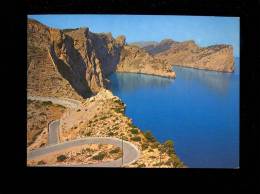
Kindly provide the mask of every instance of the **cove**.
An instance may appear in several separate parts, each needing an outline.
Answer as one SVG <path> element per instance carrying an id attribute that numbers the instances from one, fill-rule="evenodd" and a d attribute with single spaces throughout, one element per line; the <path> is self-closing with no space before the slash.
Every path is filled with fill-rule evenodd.
<path id="1" fill-rule="evenodd" d="M 186 165 L 191 168 L 239 168 L 239 162 L 239 73 L 239 58 L 235 58 L 235 71 L 232 73 L 224 73 L 173 66 L 177 76 L 175 80 L 161 77 L 141 74 L 127 73 L 114 73 L 109 78 L 111 81 L 109 87 L 113 94 L 121 98 L 126 105 L 126 115 L 133 119 L 133 123 L 141 129 L 145 131 L 149 129 L 160 142 L 170 139 L 174 141 L 174 146 L 177 154 Z"/>

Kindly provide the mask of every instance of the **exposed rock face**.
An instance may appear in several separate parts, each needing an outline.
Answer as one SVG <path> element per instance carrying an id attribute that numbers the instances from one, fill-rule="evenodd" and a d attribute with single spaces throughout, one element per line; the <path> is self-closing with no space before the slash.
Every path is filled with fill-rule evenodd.
<path id="1" fill-rule="evenodd" d="M 120 36 L 114 39 L 111 33 L 91 33 L 88 28 L 82 28 L 62 30 L 50 28 L 34 20 L 28 19 L 28 61 L 27 65 L 28 69 L 28 77 L 27 81 L 28 95 L 35 96 L 43 96 L 66 97 L 82 100 L 98 92 L 103 88 L 105 88 L 108 81 L 107 76 L 116 70 L 138 73 L 145 73 L 170 77 L 176 76 L 169 67 L 169 65 L 162 60 L 154 58 L 144 51 L 135 47 L 125 46 L 125 36 Z M 119 68 L 116 67 L 120 64 Z"/>
<path id="2" fill-rule="evenodd" d="M 51 34 L 49 29 L 47 26 L 43 25 L 36 21 L 32 20 L 28 20 L 28 27 L 27 31 L 28 41 L 28 50 L 27 55 L 28 59 L 27 64 L 28 69 L 27 70 L 27 91 L 28 95 L 35 96 L 48 96 L 59 97 L 61 96 L 81 100 L 83 99 L 74 89 L 71 85 L 68 80 L 67 80 L 61 75 L 57 69 L 57 66 L 53 62 L 53 60 L 49 52 L 49 47 L 51 43 Z"/>
<path id="3" fill-rule="evenodd" d="M 229 45 L 215 45 L 207 47 L 200 47 L 196 45 L 194 41 L 177 42 L 170 39 L 166 39 L 157 44 L 154 44 L 143 47 L 146 51 L 155 56 L 161 59 L 165 59 L 169 64 L 176 65 L 201 69 L 225 72 L 234 72 L 234 64 L 233 47 Z"/>
<path id="4" fill-rule="evenodd" d="M 165 77 L 174 78 L 176 77 L 175 72 L 172 71 L 171 66 L 166 60 L 161 59 L 152 56 L 144 50 L 140 48 L 137 46 L 124 46 L 121 53 L 120 61 L 117 67 L 116 71 L 119 72 L 126 72 L 141 73 L 145 74 L 156 75 Z"/>

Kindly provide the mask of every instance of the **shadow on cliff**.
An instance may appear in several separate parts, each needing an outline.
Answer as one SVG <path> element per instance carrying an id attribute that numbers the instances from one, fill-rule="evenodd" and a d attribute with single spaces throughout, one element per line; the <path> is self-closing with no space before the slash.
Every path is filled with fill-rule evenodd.
<path id="1" fill-rule="evenodd" d="M 77 50 L 75 49 L 73 49 L 74 54 L 75 54 L 80 62 L 81 63 L 72 63 L 68 64 L 63 61 L 57 57 L 56 52 L 55 54 L 54 46 L 52 45 L 49 50 L 52 58 L 57 68 L 57 69 L 63 78 L 67 80 L 75 91 L 81 96 L 84 98 L 87 98 L 91 96 L 93 94 L 92 93 L 85 79 L 84 78 L 84 72 L 86 72 L 86 65 L 83 60 L 81 56 Z"/>

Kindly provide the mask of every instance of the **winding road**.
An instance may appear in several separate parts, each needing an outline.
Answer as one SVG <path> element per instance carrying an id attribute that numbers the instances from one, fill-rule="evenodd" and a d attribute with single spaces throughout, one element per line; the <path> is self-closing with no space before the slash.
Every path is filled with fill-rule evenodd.
<path id="1" fill-rule="evenodd" d="M 122 157 L 116 160 L 107 162 L 102 162 L 94 164 L 53 164 L 37 165 L 40 166 L 47 166 L 70 167 L 123 167 L 135 162 L 139 157 L 140 153 L 137 147 L 133 144 L 127 141 L 122 141 L 121 139 L 113 137 L 88 137 L 69 141 L 61 143 L 59 143 L 59 132 L 60 120 L 56 120 L 49 123 L 48 136 L 48 146 L 37 149 L 27 153 L 27 160 L 35 159 L 38 157 L 65 150 L 69 148 L 90 144 L 110 144 L 123 149 L 123 159 Z M 81 107 L 81 103 L 79 101 L 68 99 L 62 99 L 50 97 L 37 97 L 31 96 L 27 99 L 45 101 L 50 101 L 73 109 Z"/>
<path id="2" fill-rule="evenodd" d="M 121 148 L 122 150 L 122 140 L 114 137 L 86 137 L 88 138 L 83 138 L 74 140 L 45 147 L 37 149 L 32 151 L 27 154 L 27 159 L 29 160 L 34 159 L 40 156 L 46 155 L 51 153 L 64 150 L 70 148 L 84 145 L 89 144 L 111 144 Z M 123 141 L 123 165 L 122 162 L 122 158 L 120 158 L 116 160 L 108 162 L 102 162 L 94 164 L 78 164 L 76 165 L 66 164 L 41 165 L 44 166 L 65 166 L 72 167 L 70 166 L 81 167 L 116 167 L 125 166 L 130 164 L 136 161 L 139 157 L 139 152 L 136 146 L 131 143 L 127 141 Z"/>

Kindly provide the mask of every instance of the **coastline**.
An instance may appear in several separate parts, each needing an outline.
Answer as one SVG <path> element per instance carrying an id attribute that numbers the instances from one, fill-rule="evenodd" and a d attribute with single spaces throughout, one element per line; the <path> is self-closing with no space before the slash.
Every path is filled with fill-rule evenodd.
<path id="1" fill-rule="evenodd" d="M 130 73 L 141 74 L 155 76 L 161 77 L 163 78 L 176 79 L 176 73 L 173 71 L 168 73 L 172 73 L 170 75 L 166 75 L 162 73 L 163 74 L 155 73 L 142 72 L 138 71 L 139 72 L 134 71 L 118 70 L 117 70 L 113 73 Z"/>

